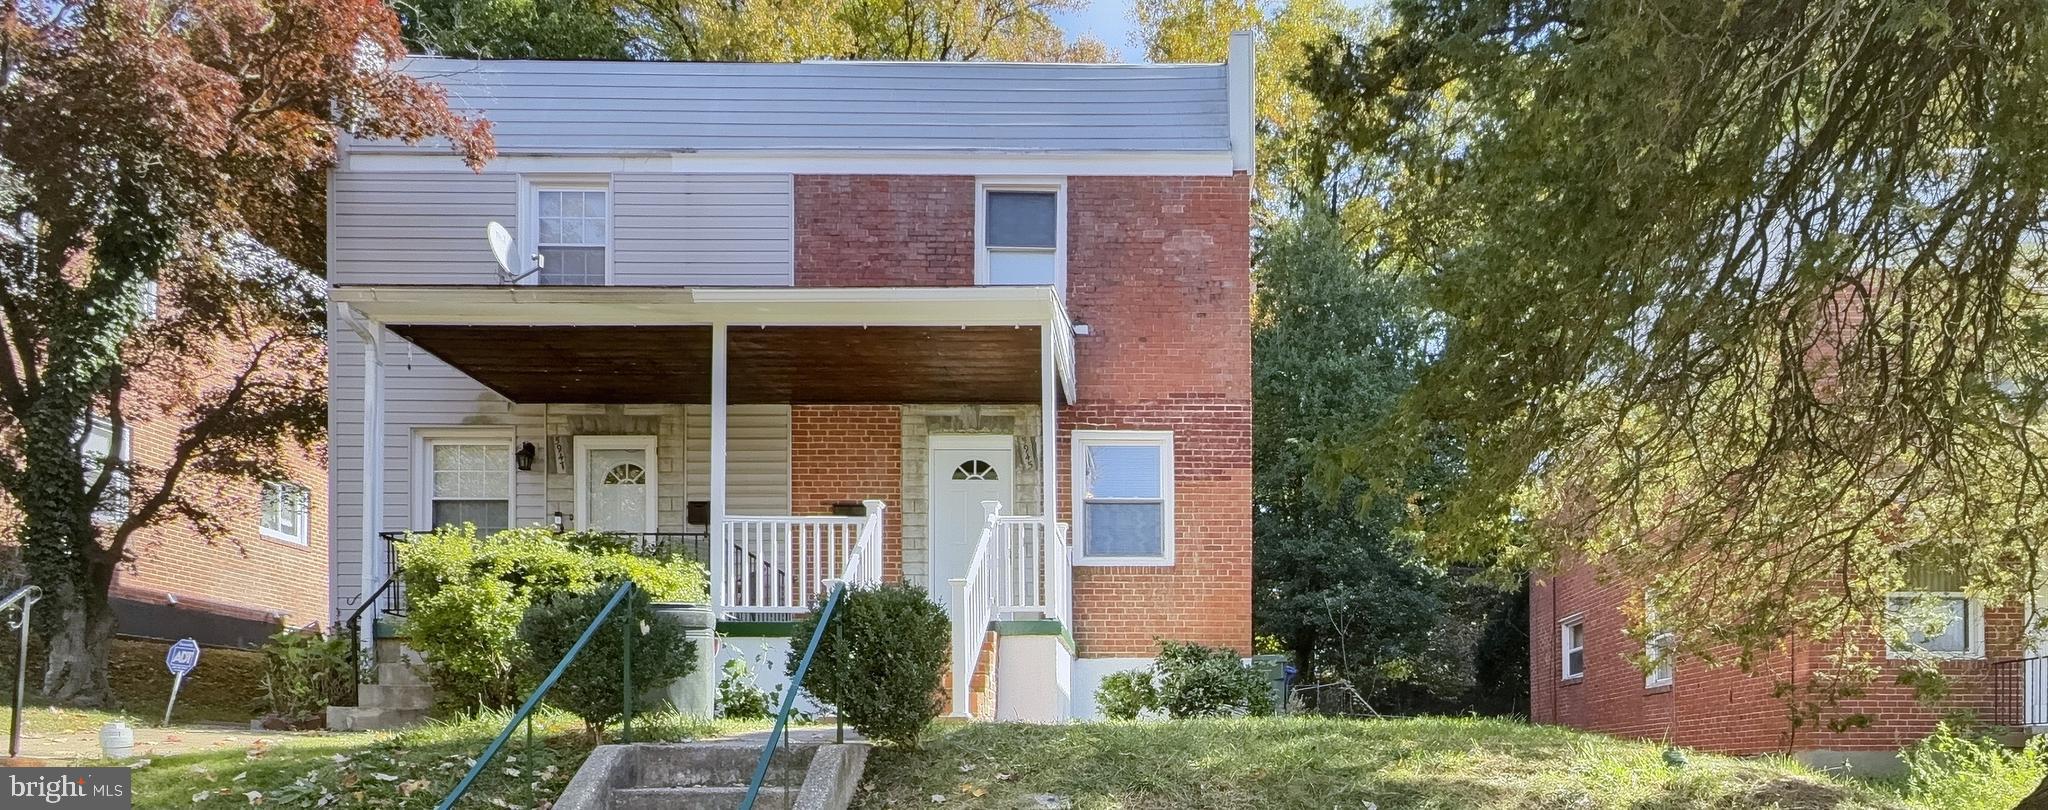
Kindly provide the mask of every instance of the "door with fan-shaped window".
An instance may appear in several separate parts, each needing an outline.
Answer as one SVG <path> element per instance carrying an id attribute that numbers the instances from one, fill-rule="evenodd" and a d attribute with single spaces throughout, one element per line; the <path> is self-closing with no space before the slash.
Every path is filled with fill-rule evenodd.
<path id="1" fill-rule="evenodd" d="M 1015 488 L 1011 436 L 941 435 L 931 437 L 929 506 L 930 592 L 952 612 L 950 580 L 966 577 L 967 568 L 985 521 L 982 501 L 995 501 L 1002 505 L 1005 514 L 1009 514 Z"/>
<path id="2" fill-rule="evenodd" d="M 650 436 L 578 436 L 574 440 L 576 493 L 575 525 L 582 530 L 638 534 L 656 531 L 657 481 L 656 440 Z"/>

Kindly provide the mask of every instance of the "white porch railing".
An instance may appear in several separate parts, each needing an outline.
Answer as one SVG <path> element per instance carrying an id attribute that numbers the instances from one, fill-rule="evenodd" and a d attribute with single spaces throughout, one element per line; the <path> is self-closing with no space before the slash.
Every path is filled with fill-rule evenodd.
<path id="1" fill-rule="evenodd" d="M 999 503 L 990 500 L 982 504 L 987 517 L 964 577 L 950 581 L 954 609 L 953 672 L 953 715 L 971 717 L 972 678 L 978 666 L 988 628 L 992 620 L 1028 614 L 1069 623 L 1072 615 L 1071 559 L 1066 524 L 1057 524 L 1048 538 L 1043 517 L 1001 516 Z"/>
<path id="2" fill-rule="evenodd" d="M 716 608 L 726 612 L 793 615 L 808 612 L 813 601 L 825 593 L 827 580 L 846 578 L 854 586 L 876 585 L 881 578 L 884 503 L 868 500 L 864 517 L 729 516 L 723 521 L 722 542 L 716 544 L 721 561 Z"/>

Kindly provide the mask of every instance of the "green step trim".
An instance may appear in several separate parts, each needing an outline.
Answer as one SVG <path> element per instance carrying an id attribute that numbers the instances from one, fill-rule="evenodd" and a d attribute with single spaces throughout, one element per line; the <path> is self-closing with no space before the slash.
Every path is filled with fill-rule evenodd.
<path id="1" fill-rule="evenodd" d="M 716 631 L 719 635 L 733 637 L 776 638 L 788 638 L 795 623 L 791 621 L 721 621 L 716 624 Z"/>
<path id="2" fill-rule="evenodd" d="M 402 620 L 395 619 L 379 618 L 373 619 L 372 628 L 373 639 L 387 639 L 404 638 L 403 624 Z"/>
<path id="3" fill-rule="evenodd" d="M 1056 636 L 1071 653 L 1075 648 L 1075 643 L 1071 635 L 1060 621 L 1051 619 L 1037 619 L 1035 620 L 1012 620 L 992 621 L 989 628 L 999 635 L 1034 636 Z"/>

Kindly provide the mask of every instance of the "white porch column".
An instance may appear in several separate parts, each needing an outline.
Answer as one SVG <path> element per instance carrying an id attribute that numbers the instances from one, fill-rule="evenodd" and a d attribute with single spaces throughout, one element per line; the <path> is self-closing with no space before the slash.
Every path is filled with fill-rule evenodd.
<path id="1" fill-rule="evenodd" d="M 728 337 L 726 323 L 719 322 L 711 324 L 711 355 L 709 475 L 709 540 L 712 546 L 711 563 L 712 598 L 714 611 L 719 611 L 730 602 L 728 590 L 731 586 L 729 567 L 730 543 L 726 535 L 725 517 L 727 513 L 727 470 L 728 390 Z"/>
<path id="2" fill-rule="evenodd" d="M 361 395 L 361 516 L 357 605 L 382 583 L 389 565 L 387 559 L 389 551 L 381 537 L 385 522 L 384 461 L 385 428 L 383 344 L 381 324 L 346 305 L 339 305 L 341 316 L 362 343 L 364 368 Z M 333 486 L 330 482 L 330 505 Z"/>
<path id="3" fill-rule="evenodd" d="M 1059 387 L 1056 366 L 1056 353 L 1058 344 L 1054 332 L 1060 325 L 1057 319 L 1047 321 L 1041 330 L 1041 356 L 1040 360 L 1041 390 L 1041 511 L 1043 515 L 1043 536 L 1049 540 L 1057 537 L 1059 455 L 1057 451 L 1057 414 Z M 1061 621 L 1071 623 L 1071 617 L 1061 617 Z"/>

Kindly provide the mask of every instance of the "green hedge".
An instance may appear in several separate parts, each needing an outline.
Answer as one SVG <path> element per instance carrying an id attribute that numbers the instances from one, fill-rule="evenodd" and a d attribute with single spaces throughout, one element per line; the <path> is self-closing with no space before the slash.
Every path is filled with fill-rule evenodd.
<path id="1" fill-rule="evenodd" d="M 615 536 L 558 532 L 540 526 L 506 530 L 480 539 L 473 526 L 465 525 L 411 536 L 396 545 L 408 606 L 403 628 L 409 644 L 426 656 L 437 702 L 464 709 L 502 709 L 517 704 L 531 681 L 523 676 L 529 651 L 518 630 L 524 615 L 537 600 L 553 595 L 586 594 L 629 579 L 656 601 L 704 601 L 709 583 L 702 565 L 691 561 L 652 559 L 629 554 Z"/>

